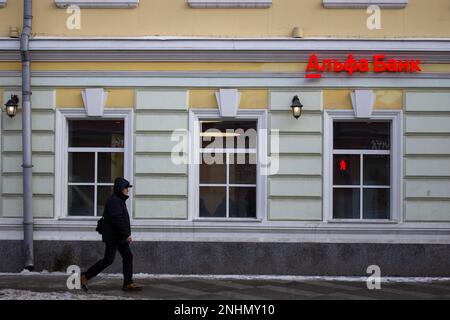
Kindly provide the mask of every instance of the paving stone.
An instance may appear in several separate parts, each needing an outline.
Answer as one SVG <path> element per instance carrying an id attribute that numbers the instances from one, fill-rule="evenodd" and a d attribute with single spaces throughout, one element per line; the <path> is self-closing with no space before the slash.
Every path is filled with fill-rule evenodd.
<path id="1" fill-rule="evenodd" d="M 0 300 L 15 291 L 20 292 L 39 293 L 48 293 L 51 298 L 57 297 L 96 298 L 144 299 L 153 300 L 167 299 L 180 300 L 188 299 L 209 300 L 287 300 L 353 300 L 390 299 L 394 300 L 403 299 L 441 299 L 450 300 L 450 281 L 428 282 L 397 282 L 381 283 L 381 290 L 368 290 L 365 282 L 361 281 L 350 282 L 344 281 L 331 281 L 319 280 L 297 281 L 263 280 L 259 279 L 241 280 L 222 279 L 188 278 L 184 277 L 176 278 L 139 278 L 135 281 L 143 286 L 143 291 L 136 293 L 126 293 L 121 290 L 122 281 L 121 277 L 115 276 L 102 275 L 90 281 L 90 289 L 88 293 L 68 290 L 66 285 L 67 275 L 44 275 L 0 275 Z"/>

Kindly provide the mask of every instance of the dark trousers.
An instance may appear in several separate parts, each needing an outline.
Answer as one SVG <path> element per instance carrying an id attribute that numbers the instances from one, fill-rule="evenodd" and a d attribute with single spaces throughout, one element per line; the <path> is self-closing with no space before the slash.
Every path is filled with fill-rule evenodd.
<path id="1" fill-rule="evenodd" d="M 124 285 L 128 285 L 132 283 L 133 265 L 133 256 L 128 242 L 120 243 L 111 243 L 107 242 L 106 245 L 104 258 L 100 260 L 90 268 L 89 268 L 85 274 L 88 280 L 96 276 L 113 263 L 115 258 L 116 252 L 117 250 L 121 254 L 123 262 Z"/>

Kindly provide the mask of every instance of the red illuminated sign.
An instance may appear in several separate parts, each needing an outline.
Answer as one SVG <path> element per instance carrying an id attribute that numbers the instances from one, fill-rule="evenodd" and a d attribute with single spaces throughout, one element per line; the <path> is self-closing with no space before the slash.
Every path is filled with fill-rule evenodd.
<path id="1" fill-rule="evenodd" d="M 347 171 L 347 164 L 345 160 L 341 160 L 339 163 L 340 171 Z"/>
<path id="2" fill-rule="evenodd" d="M 381 54 L 375 55 L 374 54 L 372 62 L 367 59 L 355 59 L 351 53 L 346 60 L 342 62 L 336 59 L 324 59 L 321 61 L 318 60 L 317 55 L 311 54 L 306 71 L 306 78 L 317 79 L 321 78 L 323 72 L 332 72 L 337 73 L 346 72 L 351 76 L 355 73 L 367 73 L 371 71 L 371 63 L 373 66 L 373 72 L 378 73 L 386 72 L 393 73 L 417 73 L 422 71 L 420 66 L 421 62 L 420 60 L 408 60 L 386 59 L 386 56 Z"/>

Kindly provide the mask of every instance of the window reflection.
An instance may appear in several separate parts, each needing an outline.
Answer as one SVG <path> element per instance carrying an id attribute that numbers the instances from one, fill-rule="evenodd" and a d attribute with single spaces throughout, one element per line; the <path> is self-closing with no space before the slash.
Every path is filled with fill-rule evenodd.
<path id="1" fill-rule="evenodd" d="M 212 218 L 213 217 L 219 217 L 223 218 L 226 217 L 226 187 L 200 187 L 200 217 Z"/>
<path id="2" fill-rule="evenodd" d="M 333 185 L 360 185 L 360 155 L 334 155 L 334 176 Z"/>
<path id="3" fill-rule="evenodd" d="M 95 153 L 74 153 L 70 152 L 68 156 L 68 166 L 69 174 L 68 176 L 69 182 L 84 182 L 86 183 L 95 181 Z"/>
<path id="4" fill-rule="evenodd" d="M 335 188 L 333 196 L 333 215 L 335 219 L 360 219 L 360 188 Z"/>
<path id="5" fill-rule="evenodd" d="M 201 152 L 200 177 L 199 216 L 206 218 L 256 218 L 256 185 L 257 177 L 256 154 L 257 136 L 256 131 L 257 121 L 201 121 L 201 138 L 203 150 Z"/>
<path id="6" fill-rule="evenodd" d="M 363 192 L 363 200 L 364 208 L 363 206 L 364 219 L 389 219 L 390 205 L 390 189 L 385 188 L 381 189 L 379 188 L 375 189 L 371 188 L 365 188 Z"/>
<path id="7" fill-rule="evenodd" d="M 69 147 L 99 147 L 124 148 L 124 119 L 120 120 L 69 120 Z"/>
<path id="8" fill-rule="evenodd" d="M 230 184 L 256 184 L 256 154 L 234 154 L 230 156 L 230 163 L 229 167 L 230 173 Z"/>
<path id="9" fill-rule="evenodd" d="M 202 162 L 200 168 L 200 184 L 212 184 L 210 183 L 219 184 L 225 184 L 227 180 L 227 171 L 226 154 L 218 154 L 205 153 L 201 154 L 202 158 Z"/>
<path id="10" fill-rule="evenodd" d="M 123 177 L 124 173 L 124 153 L 107 153 L 101 152 L 103 153 L 98 153 L 98 182 L 105 183 L 113 183 L 115 178 L 119 177 Z"/>
<path id="11" fill-rule="evenodd" d="M 240 187 L 230 187 L 229 214 L 230 217 L 251 218 L 256 216 L 256 188 Z"/>
<path id="12" fill-rule="evenodd" d="M 388 186 L 390 183 L 390 157 L 385 155 L 365 155 L 364 158 L 364 185 L 381 185 Z"/>
<path id="13" fill-rule="evenodd" d="M 124 120 L 75 120 L 73 119 L 68 121 L 69 128 L 68 169 L 68 212 L 69 216 L 89 216 L 102 215 L 105 203 L 108 197 L 112 194 L 113 188 L 113 183 L 116 178 L 124 176 Z"/>
<path id="14" fill-rule="evenodd" d="M 346 149 L 359 150 L 363 149 L 368 150 L 390 150 L 390 122 L 334 122 L 334 131 L 333 135 L 334 141 L 334 149 Z"/>
<path id="15" fill-rule="evenodd" d="M 68 212 L 70 216 L 94 216 L 94 186 L 68 186 Z"/>
<path id="16" fill-rule="evenodd" d="M 337 121 L 333 124 L 334 128 L 333 177 L 333 217 L 337 219 L 390 219 L 391 175 L 390 155 L 391 139 L 391 122 L 363 122 Z"/>

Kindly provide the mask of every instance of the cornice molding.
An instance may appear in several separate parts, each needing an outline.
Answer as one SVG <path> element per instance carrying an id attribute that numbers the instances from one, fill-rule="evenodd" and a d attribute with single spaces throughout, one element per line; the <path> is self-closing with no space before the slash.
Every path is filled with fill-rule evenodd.
<path id="1" fill-rule="evenodd" d="M 32 57 L 34 61 L 172 61 L 176 62 L 195 61 L 239 62 L 307 62 L 312 52 L 319 56 L 331 59 L 345 60 L 348 56 L 349 52 L 342 53 L 326 51 L 267 51 L 263 52 L 257 51 L 243 51 L 239 52 L 231 51 L 208 51 L 133 51 L 129 52 L 119 51 L 96 52 L 92 51 L 77 51 L 69 52 L 41 51 L 32 53 Z M 403 52 L 381 51 L 391 58 L 398 59 L 409 59 L 420 60 L 424 63 L 450 63 L 450 52 L 443 53 L 429 52 L 411 53 L 413 52 Z M 362 52 L 354 53 L 354 58 L 363 59 L 361 58 L 371 59 L 374 53 L 370 52 Z M 20 55 L 15 53 L 14 60 L 20 60 Z"/>
<path id="2" fill-rule="evenodd" d="M 450 244 L 450 239 L 448 235 L 450 228 L 448 222 L 424 224 L 419 223 L 371 225 L 363 224 L 335 224 L 319 222 L 271 222 L 270 224 L 238 223 L 231 224 L 214 222 L 170 221 L 160 221 L 138 220 L 134 219 L 132 223 L 133 232 L 138 236 L 141 241 L 154 241 L 160 239 L 168 241 L 205 241 L 205 237 L 219 241 L 242 241 L 255 242 L 255 235 L 260 240 L 276 242 L 306 242 L 325 243 L 329 242 L 350 243 L 390 243 L 394 240 L 398 243 L 415 243 Z M 85 241 L 90 240 L 96 240 L 98 235 L 92 232 L 92 228 L 97 223 L 93 220 L 82 221 L 36 219 L 35 224 L 36 235 L 39 240 L 49 239 Z M 20 239 L 23 225 L 15 218 L 2 218 L 0 222 L 0 239 Z"/>
<path id="3" fill-rule="evenodd" d="M 300 62 L 308 61 L 311 53 L 330 59 L 345 59 L 351 53 L 357 58 L 369 58 L 375 54 L 382 53 L 397 59 L 418 59 L 425 63 L 450 63 L 450 39 L 402 39 L 392 40 L 370 39 L 302 39 L 280 38 L 252 39 L 172 38 L 151 37 L 147 38 L 88 38 L 84 39 L 74 38 L 34 38 L 30 44 L 33 61 L 209 61 Z M 9 61 L 20 60 L 19 43 L 18 39 L 0 38 L 0 60 Z"/>
<path id="4" fill-rule="evenodd" d="M 246 51 L 250 50 L 257 51 L 318 51 L 322 50 L 329 51 L 370 51 L 374 52 L 381 51 L 442 51 L 450 52 L 450 39 L 343 39 L 321 38 L 302 39 L 284 38 L 229 38 L 225 39 L 217 38 L 192 38 L 162 37 L 141 37 L 137 38 L 87 38 L 83 39 L 73 38 L 34 38 L 30 45 L 32 50 L 97 50 L 101 51 L 116 50 L 125 50 L 129 51 L 136 50 L 193 50 L 200 51 L 204 50 L 219 51 Z"/>
<path id="5" fill-rule="evenodd" d="M 421 89 L 430 88 L 434 89 L 450 87 L 450 79 L 448 74 L 433 74 L 429 76 L 396 77 L 385 75 L 376 75 L 347 77 L 325 76 L 317 81 L 305 78 L 303 73 L 285 75 L 281 74 L 232 74 L 224 75 L 220 73 L 205 75 L 198 72 L 172 73 L 163 72 L 159 74 L 155 73 L 130 74 L 126 77 L 126 72 L 121 74 L 105 71 L 92 72 L 86 71 L 87 74 L 62 71 L 58 74 L 53 71 L 35 71 L 32 76 L 32 85 L 42 87 L 100 87 L 132 87 L 187 88 L 210 88 L 215 87 L 220 88 L 225 87 L 248 88 L 300 88 L 366 88 L 370 89 L 377 88 L 400 88 Z M 0 73 L 0 87 L 20 87 L 21 81 L 21 72 L 5 71 Z"/>
<path id="6" fill-rule="evenodd" d="M 73 77 L 82 78 L 198 78 L 202 79 L 207 78 L 230 78 L 234 79 L 239 78 L 262 78 L 271 79 L 275 78 L 296 79 L 305 79 L 306 72 L 248 72 L 240 71 L 230 72 L 222 71 L 218 72 L 204 71 L 97 71 L 81 70 L 71 71 L 67 70 L 65 71 L 32 71 L 32 77 L 59 78 Z M 355 74 L 351 77 L 344 73 L 327 73 L 323 75 L 323 79 L 351 79 L 355 78 L 366 79 L 450 79 L 450 73 L 419 73 L 415 74 L 375 73 Z M 0 71 L 0 77 L 21 77 L 21 71 Z"/>

